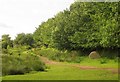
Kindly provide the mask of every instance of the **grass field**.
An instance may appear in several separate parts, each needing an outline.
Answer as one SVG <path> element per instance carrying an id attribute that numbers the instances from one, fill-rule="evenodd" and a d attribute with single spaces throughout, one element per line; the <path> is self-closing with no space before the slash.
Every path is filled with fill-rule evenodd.
<path id="1" fill-rule="evenodd" d="M 51 61 L 45 58 L 43 58 L 43 61 L 47 64 L 47 68 L 46 71 L 42 72 L 33 72 L 23 75 L 13 75 L 5 76 L 1 79 L 6 80 L 118 80 L 118 73 L 117 69 L 118 67 L 118 63 L 116 63 L 112 60 L 109 60 L 109 62 L 105 64 L 101 64 L 97 61 L 99 60 L 90 60 L 86 58 L 85 60 L 87 60 L 86 62 L 76 63 L 59 62 L 57 62 Z"/>

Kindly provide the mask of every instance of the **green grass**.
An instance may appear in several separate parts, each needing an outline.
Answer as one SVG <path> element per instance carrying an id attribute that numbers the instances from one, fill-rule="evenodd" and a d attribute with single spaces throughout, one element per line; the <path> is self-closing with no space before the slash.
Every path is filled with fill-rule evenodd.
<path id="1" fill-rule="evenodd" d="M 71 66 L 75 64 L 71 63 L 66 63 L 68 62 L 64 63 L 62 61 L 62 63 L 55 65 L 48 65 L 49 70 L 48 68 L 46 71 L 42 72 L 38 72 L 30 73 L 23 75 L 13 75 L 5 76 L 4 75 L 3 80 L 118 80 L 118 74 L 113 74 L 111 71 L 107 70 L 83 70 L 79 68 Z"/>
<path id="2" fill-rule="evenodd" d="M 99 67 L 112 68 L 110 67 L 114 68 L 118 68 L 118 62 L 114 62 L 116 61 L 113 59 L 107 59 L 105 60 L 106 62 L 102 64 L 101 61 L 102 60 L 104 60 L 104 58 L 96 59 L 91 59 L 87 57 L 85 57 L 84 56 L 83 61 L 80 62 L 80 65 L 84 66 L 88 65 L 86 66 L 92 66 Z"/>

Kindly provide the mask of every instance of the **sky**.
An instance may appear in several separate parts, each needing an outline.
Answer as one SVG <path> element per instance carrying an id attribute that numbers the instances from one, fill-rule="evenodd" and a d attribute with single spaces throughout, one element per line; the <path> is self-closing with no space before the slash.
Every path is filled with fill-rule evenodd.
<path id="1" fill-rule="evenodd" d="M 46 21 L 49 17 L 50 18 L 54 17 L 57 13 L 66 9 L 67 8 L 69 8 L 70 4 L 71 4 L 75 1 L 73 0 L 0 0 L 0 39 L 3 34 L 9 34 L 12 39 L 14 39 L 15 38 L 17 34 L 22 33 L 32 33 L 34 32 L 36 28 L 34 27 L 38 27 L 41 23 L 42 22 Z"/>

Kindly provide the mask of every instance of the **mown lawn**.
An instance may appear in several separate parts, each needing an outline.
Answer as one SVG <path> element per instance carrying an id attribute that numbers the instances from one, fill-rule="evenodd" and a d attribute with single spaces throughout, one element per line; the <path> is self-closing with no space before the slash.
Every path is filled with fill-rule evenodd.
<path id="1" fill-rule="evenodd" d="M 41 72 L 33 72 L 23 75 L 13 75 L 5 76 L 1 79 L 6 80 L 118 80 L 118 75 L 117 73 L 113 73 L 109 70 L 105 70 L 87 69 L 88 70 L 81 69 L 78 67 L 74 67 L 75 63 L 67 63 L 64 62 L 56 64 L 51 64 L 47 65 L 48 67 L 49 68 L 45 70 L 47 71 Z M 90 65 L 94 66 L 97 65 L 96 67 L 107 67 L 105 68 L 110 67 L 116 68 L 119 67 L 115 65 L 118 65 L 114 63 L 114 65 L 112 62 L 107 64 L 97 64 L 97 62 L 92 63 L 90 64 L 88 61 L 87 63 L 83 62 L 84 63 L 81 63 L 81 65 L 88 65 L 88 66 Z M 78 65 L 80 65 L 80 64 L 77 64 Z M 96 61 L 95 59 L 94 61 Z"/>

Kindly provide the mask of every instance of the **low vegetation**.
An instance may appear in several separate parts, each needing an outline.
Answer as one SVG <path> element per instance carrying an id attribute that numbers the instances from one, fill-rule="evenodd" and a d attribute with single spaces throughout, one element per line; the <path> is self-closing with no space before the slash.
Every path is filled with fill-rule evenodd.
<path id="1" fill-rule="evenodd" d="M 47 57 L 52 60 L 63 62 L 71 62 L 80 63 L 81 62 L 83 58 L 81 57 L 79 52 L 75 51 L 66 51 L 68 50 L 62 51 L 52 48 L 46 48 L 38 49 L 40 48 L 36 49 L 35 51 L 38 55 Z"/>
<path id="2" fill-rule="evenodd" d="M 17 48 L 15 49 L 9 50 L 10 52 L 9 51 L 8 54 L 4 54 L 2 56 L 2 66 L 3 72 L 2 70 L 2 75 L 12 75 L 23 74 L 28 73 L 32 71 L 44 71 L 46 67 L 45 65 L 40 59 L 37 55 L 31 55 L 33 54 L 29 51 L 24 51 L 24 49 L 22 50 L 21 48 L 21 51 L 17 51 L 18 49 Z M 9 54 L 9 53 L 13 53 L 11 54 Z"/>

